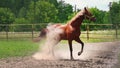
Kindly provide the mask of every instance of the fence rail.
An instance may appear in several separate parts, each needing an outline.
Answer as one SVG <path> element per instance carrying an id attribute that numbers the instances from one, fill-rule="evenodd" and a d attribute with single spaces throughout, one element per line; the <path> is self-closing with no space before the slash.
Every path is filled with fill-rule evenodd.
<path id="1" fill-rule="evenodd" d="M 47 24 L 10 24 L 12 25 L 6 24 L 0 24 L 0 40 L 3 39 L 9 40 L 12 39 L 21 39 L 19 38 L 24 39 L 32 39 L 38 36 L 41 29 L 46 27 Z M 120 24 L 115 25 L 111 24 L 82 24 L 81 28 L 82 32 L 81 38 L 84 38 L 88 40 L 91 39 L 120 39 Z"/>

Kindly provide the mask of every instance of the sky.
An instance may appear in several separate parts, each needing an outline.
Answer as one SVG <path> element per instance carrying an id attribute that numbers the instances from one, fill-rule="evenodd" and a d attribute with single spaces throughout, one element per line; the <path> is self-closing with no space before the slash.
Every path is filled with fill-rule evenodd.
<path id="1" fill-rule="evenodd" d="M 109 5 L 108 7 L 109 3 L 109 2 L 113 2 L 114 1 L 115 2 L 120 0 L 63 0 L 61 0 L 66 2 L 64 3 L 68 3 L 72 5 L 73 6 L 77 5 L 75 6 L 79 9 L 83 9 L 85 7 L 91 8 L 92 7 L 96 7 L 101 10 L 105 11 L 109 11 Z"/>

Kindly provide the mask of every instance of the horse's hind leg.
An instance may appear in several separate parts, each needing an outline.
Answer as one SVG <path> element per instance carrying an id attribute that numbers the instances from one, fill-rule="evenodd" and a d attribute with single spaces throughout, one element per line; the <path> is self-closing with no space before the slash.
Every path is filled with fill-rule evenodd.
<path id="1" fill-rule="evenodd" d="M 69 43 L 70 53 L 70 57 L 72 61 L 74 59 L 73 56 L 72 50 L 73 52 L 72 45 L 72 41 L 69 40 L 68 43 Z"/>
<path id="2" fill-rule="evenodd" d="M 84 43 L 79 39 L 81 38 L 78 38 L 74 40 L 82 45 L 81 49 L 82 50 L 78 52 L 79 57 L 81 54 L 82 54 L 84 46 Z"/>

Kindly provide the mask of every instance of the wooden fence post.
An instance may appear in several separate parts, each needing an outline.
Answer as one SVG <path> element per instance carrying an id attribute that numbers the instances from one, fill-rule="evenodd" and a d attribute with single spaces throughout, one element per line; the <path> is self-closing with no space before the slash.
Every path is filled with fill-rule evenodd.
<path id="1" fill-rule="evenodd" d="M 86 28 L 87 30 L 87 40 L 89 40 L 89 24 L 88 23 Z"/>
<path id="2" fill-rule="evenodd" d="M 34 37 L 34 24 L 32 24 L 32 41 Z"/>
<path id="3" fill-rule="evenodd" d="M 118 39 L 118 26 L 119 25 L 115 24 L 115 31 L 116 39 Z"/>
<path id="4" fill-rule="evenodd" d="M 6 38 L 8 42 L 8 29 L 9 25 L 6 25 Z"/>

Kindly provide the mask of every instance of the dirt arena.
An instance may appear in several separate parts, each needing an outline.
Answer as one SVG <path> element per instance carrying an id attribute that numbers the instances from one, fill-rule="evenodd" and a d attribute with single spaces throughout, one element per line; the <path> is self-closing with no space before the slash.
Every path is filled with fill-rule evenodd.
<path id="1" fill-rule="evenodd" d="M 118 56 L 120 57 L 120 42 L 116 41 L 118 42 L 110 42 L 94 43 L 85 43 L 85 46 L 83 54 L 81 56 L 77 56 L 77 54 L 81 47 L 80 48 L 80 44 L 76 43 L 73 44 L 74 55 L 74 59 L 76 60 L 70 60 L 69 57 L 70 59 L 69 55 L 69 51 L 68 44 L 58 44 L 55 49 L 55 57 L 59 59 L 55 60 L 37 60 L 33 58 L 31 57 L 33 56 L 20 57 L 14 58 L 0 59 L 0 68 L 120 68 L 119 61 L 120 59 L 118 61 Z"/>

